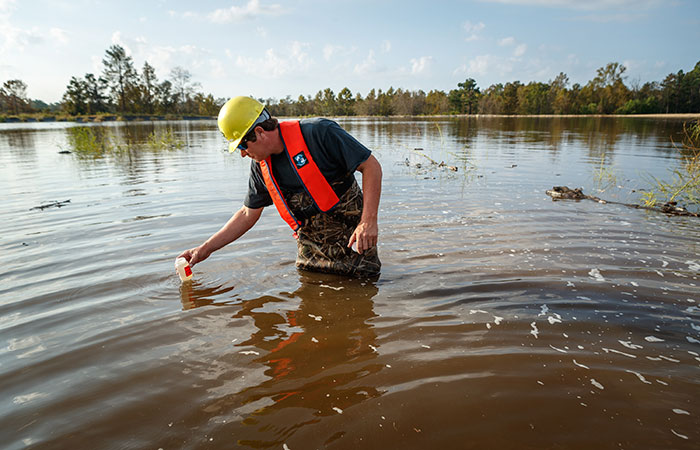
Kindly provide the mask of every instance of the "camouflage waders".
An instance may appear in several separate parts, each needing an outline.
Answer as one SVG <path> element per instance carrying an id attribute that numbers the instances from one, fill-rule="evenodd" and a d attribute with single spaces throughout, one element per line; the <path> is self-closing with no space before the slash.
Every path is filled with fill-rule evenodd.
<path id="1" fill-rule="evenodd" d="M 341 197 L 338 204 L 329 213 L 319 213 L 303 221 L 302 227 L 297 231 L 298 239 L 298 252 L 296 262 L 296 268 L 320 272 L 332 273 L 362 277 L 369 277 L 378 275 L 381 267 L 376 246 L 359 254 L 347 246 L 349 239 L 360 221 L 363 207 L 362 191 L 354 179 L 351 186 Z M 312 197 L 306 192 L 292 194 L 288 201 L 288 205 L 294 212 L 306 210 L 313 205 Z"/>

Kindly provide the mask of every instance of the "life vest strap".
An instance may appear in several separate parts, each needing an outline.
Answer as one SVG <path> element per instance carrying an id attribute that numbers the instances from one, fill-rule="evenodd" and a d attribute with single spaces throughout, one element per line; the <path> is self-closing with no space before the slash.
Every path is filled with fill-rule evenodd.
<path id="1" fill-rule="evenodd" d="M 285 152 L 291 165 L 305 190 L 311 197 L 316 207 L 322 212 L 327 212 L 339 203 L 339 198 L 316 164 L 302 135 L 299 121 L 287 121 L 279 124 Z M 297 237 L 296 231 L 301 227 L 301 223 L 294 215 L 288 205 L 274 176 L 271 165 L 271 158 L 269 157 L 259 163 L 265 184 L 275 206 L 283 220 L 294 230 L 294 236 Z"/>

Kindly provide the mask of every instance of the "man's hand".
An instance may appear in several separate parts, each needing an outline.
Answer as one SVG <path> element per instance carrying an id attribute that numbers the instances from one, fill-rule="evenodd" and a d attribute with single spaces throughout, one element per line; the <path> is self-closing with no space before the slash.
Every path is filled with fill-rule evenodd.
<path id="1" fill-rule="evenodd" d="M 368 159 L 358 166 L 357 170 L 363 174 L 363 208 L 360 222 L 349 239 L 348 247 L 352 247 L 355 242 L 357 243 L 357 252 L 361 254 L 365 251 L 377 245 L 378 233 L 377 217 L 381 191 L 382 170 L 381 166 L 374 156 L 370 155 Z"/>
<path id="2" fill-rule="evenodd" d="M 365 251 L 377 245 L 378 235 L 378 226 L 376 220 L 367 222 L 361 221 L 351 236 L 347 246 L 350 247 L 357 241 L 357 252 L 361 254 Z"/>
<path id="3" fill-rule="evenodd" d="M 188 262 L 191 267 L 198 263 L 205 260 L 210 256 L 211 252 L 208 247 L 206 243 L 199 246 L 185 251 L 178 256 L 185 258 Z"/>

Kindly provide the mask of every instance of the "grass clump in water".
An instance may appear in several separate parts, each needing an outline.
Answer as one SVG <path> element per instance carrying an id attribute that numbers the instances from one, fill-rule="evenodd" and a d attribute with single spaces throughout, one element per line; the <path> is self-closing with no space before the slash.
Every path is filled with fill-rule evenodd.
<path id="1" fill-rule="evenodd" d="M 616 185 L 617 185 L 617 175 L 614 169 L 606 165 L 606 155 L 604 152 L 601 156 L 600 163 L 598 167 L 593 176 L 596 185 L 599 192 L 604 192 L 608 189 Z"/>
<path id="2" fill-rule="evenodd" d="M 700 119 L 693 122 L 685 122 L 683 129 L 683 141 L 679 147 L 674 141 L 674 147 L 680 151 L 682 157 L 680 166 L 672 171 L 672 176 L 670 180 L 662 180 L 652 177 L 652 181 L 655 186 L 649 190 L 642 191 L 641 203 L 645 206 L 652 207 L 666 203 L 677 203 L 687 207 L 691 207 L 696 210 L 700 209 Z"/>
<path id="3" fill-rule="evenodd" d="M 163 131 L 154 130 L 147 139 L 146 143 L 146 147 L 152 150 L 176 150 L 184 147 L 184 142 L 173 133 L 172 129 L 168 129 Z"/>
<path id="4" fill-rule="evenodd" d="M 108 128 L 100 127 L 74 127 L 67 129 L 68 148 L 80 156 L 87 157 L 98 157 L 106 155 L 118 155 L 140 150 L 147 150 L 155 152 L 182 149 L 185 143 L 173 133 L 172 128 L 164 131 L 156 130 L 150 133 L 144 142 L 130 142 L 118 136 Z"/>
<path id="5" fill-rule="evenodd" d="M 80 155 L 91 155 L 98 156 L 103 154 L 112 152 L 114 148 L 108 132 L 104 128 L 90 127 L 73 127 L 67 129 L 67 133 L 68 145 L 72 151 Z"/>

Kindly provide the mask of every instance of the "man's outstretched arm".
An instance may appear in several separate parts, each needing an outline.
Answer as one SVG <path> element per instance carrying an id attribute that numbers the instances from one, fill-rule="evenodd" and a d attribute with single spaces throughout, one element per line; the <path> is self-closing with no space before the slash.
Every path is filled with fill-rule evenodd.
<path id="1" fill-rule="evenodd" d="M 208 258 L 214 252 L 236 240 L 253 227 L 260 217 L 262 212 L 263 208 L 252 209 L 244 206 L 234 214 L 222 228 L 215 233 L 200 246 L 187 250 L 180 254 L 179 257 L 184 257 L 189 263 L 192 266 Z"/>

